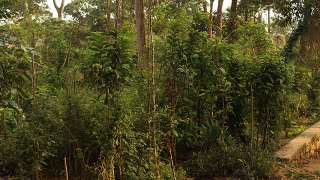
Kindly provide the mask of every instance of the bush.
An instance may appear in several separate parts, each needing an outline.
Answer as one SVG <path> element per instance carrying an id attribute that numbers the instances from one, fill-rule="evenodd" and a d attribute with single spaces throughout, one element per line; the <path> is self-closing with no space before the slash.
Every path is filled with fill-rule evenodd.
<path id="1" fill-rule="evenodd" d="M 273 155 L 270 151 L 261 149 L 257 147 L 251 148 L 242 144 L 238 144 L 233 142 L 229 142 L 229 143 L 211 148 L 203 152 L 196 153 L 193 157 L 191 162 L 189 162 L 187 169 L 190 176 L 196 177 L 201 179 L 205 177 L 230 177 L 245 179 L 250 179 L 254 178 L 261 179 L 268 178 L 272 176 L 272 167 L 274 160 Z"/>

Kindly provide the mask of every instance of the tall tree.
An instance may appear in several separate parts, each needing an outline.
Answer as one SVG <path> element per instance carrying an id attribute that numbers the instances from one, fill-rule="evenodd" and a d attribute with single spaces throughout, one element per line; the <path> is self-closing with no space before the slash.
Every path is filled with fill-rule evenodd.
<path id="1" fill-rule="evenodd" d="M 145 25 L 144 21 L 145 17 L 144 12 L 144 4 L 143 0 L 135 0 L 135 14 L 136 22 L 137 40 L 137 45 L 139 60 L 139 66 L 141 66 L 146 63 L 144 61 L 146 41 L 145 38 Z"/>
<path id="2" fill-rule="evenodd" d="M 320 44 L 320 37 L 319 33 L 320 29 L 319 21 L 320 17 L 320 1 L 316 1 L 314 5 L 314 11 L 310 17 L 309 16 L 309 20 L 307 23 L 304 31 L 301 35 L 300 42 L 300 61 L 306 65 L 307 65 L 312 68 L 318 68 L 320 67 L 320 63 L 318 62 L 318 58 L 320 54 L 319 52 Z"/>
<path id="3" fill-rule="evenodd" d="M 44 13 L 45 13 L 46 9 L 46 0 L 0 0 L 0 21 L 6 19 L 12 18 L 12 20 L 16 20 L 20 21 L 26 18 L 26 14 L 27 16 L 31 14 L 34 15 L 40 15 Z"/>
<path id="4" fill-rule="evenodd" d="M 53 0 L 54 6 L 58 14 L 58 19 L 61 20 L 62 20 L 64 12 L 65 4 L 65 0 L 61 0 L 60 6 L 58 6 L 58 2 L 57 4 L 56 0 Z"/>
<path id="5" fill-rule="evenodd" d="M 123 0 L 116 0 L 117 11 L 116 12 L 116 27 L 118 28 L 122 27 L 123 21 Z"/>
<path id="6" fill-rule="evenodd" d="M 236 36 L 234 30 L 235 32 L 236 26 L 237 28 L 236 21 L 237 23 L 237 18 L 238 0 L 232 0 L 231 5 L 230 11 L 229 18 L 227 25 L 227 30 L 229 34 L 229 36 L 228 34 L 229 40 L 235 39 Z"/>
<path id="7" fill-rule="evenodd" d="M 292 17 L 293 16 L 292 13 L 297 10 L 300 16 L 299 18 L 298 16 L 298 24 L 294 30 L 292 32 L 288 40 L 283 52 L 283 54 L 287 59 L 291 54 L 292 56 L 293 49 L 301 36 L 305 33 L 308 27 L 308 25 L 312 16 L 313 5 L 313 1 L 307 0 L 303 1 L 303 5 L 302 9 L 298 10 L 294 9 L 287 9 L 285 5 L 283 9 L 283 4 L 281 4 L 282 6 L 277 10 L 279 11 L 283 14 L 286 14 L 285 19 L 285 21 L 291 23 L 293 22 Z M 301 12 L 302 11 L 304 13 L 300 14 L 299 11 Z M 288 12 L 289 10 L 290 14 L 288 16 Z M 290 4 L 293 5 L 295 4 Z"/>
<path id="8" fill-rule="evenodd" d="M 199 3 L 202 4 L 203 11 L 206 13 L 207 11 L 207 1 L 205 0 L 200 0 Z"/>
<path id="9" fill-rule="evenodd" d="M 235 23 L 237 15 L 237 9 L 238 1 L 236 0 L 232 0 L 230 12 L 230 21 L 231 23 Z"/>
<path id="10" fill-rule="evenodd" d="M 223 12 L 222 11 L 224 0 L 218 0 L 217 14 L 215 22 L 215 28 L 216 36 L 221 37 L 222 35 L 222 17 L 223 13 L 222 15 Z"/>
<path id="11" fill-rule="evenodd" d="M 106 0 L 106 13 L 107 21 L 107 25 L 110 25 L 111 23 L 111 12 L 112 0 Z"/>
<path id="12" fill-rule="evenodd" d="M 214 0 L 210 0 L 210 7 L 209 12 L 208 27 L 208 37 L 211 38 L 212 38 L 213 28 L 212 30 L 213 22 L 213 6 Z"/>

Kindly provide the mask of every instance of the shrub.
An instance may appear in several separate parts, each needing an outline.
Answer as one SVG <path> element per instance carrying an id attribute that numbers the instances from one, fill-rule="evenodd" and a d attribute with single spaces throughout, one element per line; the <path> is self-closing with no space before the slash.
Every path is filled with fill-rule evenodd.
<path id="1" fill-rule="evenodd" d="M 193 158 L 189 163 L 187 168 L 189 175 L 199 178 L 210 177 L 229 177 L 231 176 L 235 178 L 248 179 L 256 178 L 261 179 L 268 178 L 272 176 L 272 166 L 274 161 L 272 153 L 270 151 L 261 149 L 257 147 L 250 148 L 250 146 L 239 144 L 233 142 L 229 142 L 228 144 L 212 147 L 205 151 L 194 154 Z"/>

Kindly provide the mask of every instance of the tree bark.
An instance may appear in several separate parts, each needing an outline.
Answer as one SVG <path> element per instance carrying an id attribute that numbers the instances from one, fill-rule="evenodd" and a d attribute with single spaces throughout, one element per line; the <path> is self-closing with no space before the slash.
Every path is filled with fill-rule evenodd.
<path id="1" fill-rule="evenodd" d="M 207 0 L 200 0 L 200 2 L 198 3 L 202 4 L 203 10 L 206 14 L 207 12 Z"/>
<path id="2" fill-rule="evenodd" d="M 271 34 L 271 7 L 268 7 L 268 33 Z"/>
<path id="3" fill-rule="evenodd" d="M 222 37 L 222 13 L 223 13 L 222 11 L 224 0 L 219 0 L 218 2 L 217 15 L 215 23 L 215 28 L 216 36 L 221 37 Z"/>
<path id="4" fill-rule="evenodd" d="M 306 32 L 311 18 L 312 18 L 312 4 L 310 3 L 305 2 L 304 13 L 304 17 L 300 21 L 298 24 L 297 28 L 293 30 L 287 42 L 283 52 L 283 55 L 287 61 L 291 54 L 292 56 L 293 49 L 295 46 L 300 37 Z"/>
<path id="5" fill-rule="evenodd" d="M 112 0 L 107 0 L 105 1 L 106 9 L 106 13 L 105 11 L 106 14 L 107 28 L 111 27 L 111 12 Z"/>
<path id="6" fill-rule="evenodd" d="M 138 57 L 139 59 L 138 66 L 140 66 L 140 69 L 144 64 L 145 66 L 145 48 L 146 42 L 145 37 L 145 33 L 144 14 L 144 4 L 143 0 L 135 0 L 135 4 L 136 22 L 137 39 Z"/>
<path id="7" fill-rule="evenodd" d="M 65 6 L 65 0 L 61 0 L 61 3 L 59 7 L 56 1 L 57 0 L 53 0 L 54 6 L 58 14 L 58 19 L 61 20 L 63 19 L 63 15 Z"/>
<path id="8" fill-rule="evenodd" d="M 65 173 L 65 179 L 68 180 L 69 180 L 68 169 L 67 163 L 67 159 L 65 155 L 64 159 L 64 163 Z"/>
<path id="9" fill-rule="evenodd" d="M 238 3 L 237 0 L 232 0 L 231 6 L 230 17 L 230 21 L 232 24 L 233 26 L 236 20 L 237 14 L 237 7 Z"/>
<path id="10" fill-rule="evenodd" d="M 116 26 L 117 28 L 121 28 L 123 24 L 123 0 L 116 0 L 117 7 L 116 18 Z"/>
<path id="11" fill-rule="evenodd" d="M 236 24 L 237 17 L 238 1 L 236 0 L 232 0 L 230 11 L 229 21 L 228 22 L 227 26 L 227 30 L 229 34 L 228 36 L 231 41 L 235 39 L 236 37 L 236 36 L 235 32 L 234 32 L 237 27 Z"/>
<path id="12" fill-rule="evenodd" d="M 149 100 L 150 108 L 149 106 L 150 119 L 152 123 L 150 131 L 152 133 L 153 153 L 153 157 L 155 165 L 155 178 L 156 180 L 160 180 L 161 178 L 160 158 L 159 154 L 158 135 L 158 120 L 156 116 L 156 92 L 155 71 L 155 60 L 154 51 L 153 34 L 152 25 L 153 27 L 152 17 L 153 5 L 152 0 L 148 0 L 147 20 L 148 24 L 147 33 L 147 53 L 146 51 L 147 57 L 145 58 L 149 61 L 147 62 L 148 66 L 148 70 L 149 78 L 148 76 L 149 96 Z"/>
<path id="13" fill-rule="evenodd" d="M 212 38 L 213 34 L 212 35 L 213 28 L 212 30 L 213 22 L 213 6 L 214 0 L 210 0 L 210 8 L 209 13 L 208 28 L 208 37 L 211 38 Z"/>
<path id="14" fill-rule="evenodd" d="M 316 1 L 314 5 L 314 11 L 310 17 L 306 27 L 300 39 L 300 63 L 301 63 L 309 67 L 314 69 L 318 69 L 320 68 L 320 64 L 318 60 L 318 58 L 320 55 L 319 49 L 320 47 L 320 37 L 319 33 L 320 29 L 319 21 L 320 17 L 320 1 Z"/>

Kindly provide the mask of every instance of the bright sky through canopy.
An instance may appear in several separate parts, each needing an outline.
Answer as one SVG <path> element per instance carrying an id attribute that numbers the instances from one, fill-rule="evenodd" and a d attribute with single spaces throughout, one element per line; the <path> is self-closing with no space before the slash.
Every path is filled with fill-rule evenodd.
<path id="1" fill-rule="evenodd" d="M 224 10 L 225 10 L 231 6 L 231 0 L 224 0 L 223 9 Z M 214 10 L 216 10 L 218 5 L 218 0 L 215 0 L 214 3 Z"/>
<path id="2" fill-rule="evenodd" d="M 57 13 L 54 7 L 53 0 L 47 0 L 48 4 L 49 7 L 51 12 L 52 12 L 54 17 L 57 17 Z M 223 11 L 224 11 L 230 7 L 231 5 L 231 0 L 224 0 Z M 214 0 L 214 11 L 216 11 L 218 3 L 218 0 Z M 266 20 L 267 20 L 267 13 L 263 13 L 263 19 Z M 71 2 L 73 0 L 65 0 L 65 4 L 67 4 Z M 56 0 L 58 4 L 59 6 L 61 2 L 61 0 Z M 208 0 L 208 4 L 209 4 L 209 0 Z"/>
<path id="3" fill-rule="evenodd" d="M 50 11 L 52 12 L 54 17 L 57 17 L 57 13 L 54 6 L 53 1 L 54 0 L 47 0 Z M 71 2 L 71 0 L 65 0 L 65 4 L 67 4 Z M 60 5 L 61 1 L 62 0 L 56 0 L 58 5 Z"/>
<path id="4" fill-rule="evenodd" d="M 48 4 L 49 7 L 51 12 L 52 12 L 54 17 L 57 17 L 57 13 L 54 7 L 53 0 L 47 0 Z M 225 0 L 224 3 L 223 10 L 225 10 L 230 7 L 231 3 L 231 0 Z M 214 9 L 217 9 L 218 0 L 215 0 L 214 5 Z M 71 2 L 71 0 L 65 0 L 66 5 L 67 4 Z M 60 6 L 61 1 L 62 0 L 57 0 L 57 2 Z"/>

